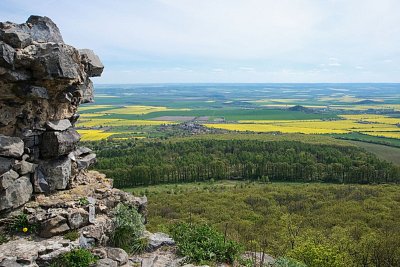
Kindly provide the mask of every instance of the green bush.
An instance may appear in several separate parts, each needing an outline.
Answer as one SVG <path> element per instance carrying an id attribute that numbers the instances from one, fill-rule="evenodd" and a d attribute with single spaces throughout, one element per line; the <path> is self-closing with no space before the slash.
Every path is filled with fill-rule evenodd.
<path id="1" fill-rule="evenodd" d="M 62 255 L 55 259 L 51 262 L 50 267 L 88 267 L 95 263 L 96 263 L 97 259 L 91 252 L 85 249 L 80 248 L 71 251 Z"/>
<path id="2" fill-rule="evenodd" d="M 79 205 L 84 206 L 90 205 L 89 204 L 89 202 L 87 198 L 83 197 L 82 199 L 81 197 L 78 201 Z"/>
<path id="3" fill-rule="evenodd" d="M 276 260 L 273 266 L 274 267 L 307 267 L 306 265 L 295 260 L 289 258 L 283 257 L 281 257 Z"/>
<path id="4" fill-rule="evenodd" d="M 71 240 L 69 241 L 74 241 L 78 239 L 80 237 L 80 233 L 76 230 L 71 230 L 73 231 L 70 231 L 63 235 L 65 236 L 62 236 L 66 239 Z"/>
<path id="5" fill-rule="evenodd" d="M 350 266 L 346 255 L 334 247 L 320 244 L 315 244 L 309 241 L 301 244 L 287 254 L 289 256 L 304 263 L 309 267 L 335 267 Z"/>
<path id="6" fill-rule="evenodd" d="M 202 264 L 212 262 L 216 262 L 233 263 L 238 257 L 242 249 L 240 245 L 234 241 L 226 240 L 222 234 L 213 228 L 207 225 L 192 225 L 185 223 L 181 223 L 172 226 L 171 231 L 173 237 L 177 245 L 180 254 L 186 257 L 191 262 Z"/>
<path id="7" fill-rule="evenodd" d="M 115 246 L 123 249 L 131 253 L 135 252 L 138 245 L 139 239 L 143 234 L 145 228 L 144 227 L 142 216 L 138 213 L 136 209 L 127 206 L 123 204 L 118 204 L 115 209 L 114 228 L 111 238 L 111 243 Z"/>

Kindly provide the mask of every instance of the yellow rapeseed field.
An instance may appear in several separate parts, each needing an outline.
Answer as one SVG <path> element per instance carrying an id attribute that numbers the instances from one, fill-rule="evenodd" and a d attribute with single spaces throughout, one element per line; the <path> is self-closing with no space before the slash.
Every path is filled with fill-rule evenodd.
<path id="1" fill-rule="evenodd" d="M 398 132 L 363 132 L 366 134 L 374 136 L 379 136 L 384 137 L 395 138 L 400 139 L 400 131 Z"/>
<path id="2" fill-rule="evenodd" d="M 156 125 L 169 124 L 173 124 L 176 122 L 168 121 L 162 121 L 142 120 L 138 120 L 116 119 L 109 119 L 94 118 L 90 119 L 85 119 L 80 121 L 77 125 L 79 127 L 88 127 L 109 126 L 137 126 Z"/>
<path id="3" fill-rule="evenodd" d="M 105 108 L 113 108 L 113 106 L 111 105 L 83 105 L 79 107 L 79 111 L 87 111 L 96 109 Z"/>
<path id="4" fill-rule="evenodd" d="M 318 98 L 319 101 L 324 101 L 322 102 L 331 101 L 347 103 L 352 103 L 364 100 L 364 99 L 354 97 L 354 96 L 349 95 L 333 96 L 334 95 L 330 96 L 322 97 Z M 373 99 L 376 101 L 382 101 L 379 99 Z"/>
<path id="5" fill-rule="evenodd" d="M 287 125 L 288 126 L 283 125 L 265 124 L 252 124 L 238 123 L 236 124 L 203 124 L 207 127 L 212 128 L 216 128 L 230 130 L 242 131 L 265 132 L 272 132 L 293 133 L 316 134 L 341 133 L 348 133 L 351 131 L 345 130 L 325 129 L 301 127 L 294 127 Z"/>
<path id="6" fill-rule="evenodd" d="M 80 119 L 92 118 L 96 117 L 100 117 L 104 116 L 104 114 L 98 113 L 83 113 L 85 114 L 80 114 L 80 118 L 79 116 Z"/>
<path id="7" fill-rule="evenodd" d="M 348 120 L 359 121 L 370 122 L 374 123 L 391 124 L 393 125 L 400 124 L 400 118 L 393 118 L 382 115 L 368 114 L 359 114 L 355 115 L 342 115 L 340 116 Z"/>
<path id="8" fill-rule="evenodd" d="M 88 130 L 77 130 L 79 134 L 81 134 L 82 137 L 81 138 L 82 141 L 95 141 L 99 140 L 106 139 L 111 136 L 118 133 L 112 132 L 105 132 L 101 130 L 97 130 L 92 129 Z"/>
<path id="9" fill-rule="evenodd" d="M 147 106 L 133 105 L 131 106 L 126 106 L 109 110 L 100 112 L 98 113 L 109 114 L 128 114 L 139 115 L 162 111 L 170 111 L 177 110 L 186 111 L 190 109 L 171 109 L 166 107 L 152 106 Z"/>
<path id="10" fill-rule="evenodd" d="M 400 111 L 400 104 L 384 104 L 364 105 L 360 105 L 354 104 L 356 105 L 331 105 L 328 107 L 332 109 L 349 110 L 358 110 L 363 111 L 371 109 L 392 109 L 395 111 Z"/>
<path id="11" fill-rule="evenodd" d="M 400 119 L 387 117 L 382 115 L 367 115 L 343 115 L 341 120 L 328 121 L 316 120 L 251 120 L 242 120 L 232 124 L 203 124 L 206 126 L 212 128 L 217 128 L 229 130 L 243 131 L 266 132 L 298 133 L 309 134 L 316 134 L 343 133 L 358 132 L 371 135 L 395 138 L 400 138 L 399 134 L 400 129 L 397 125 L 400 121 Z"/>

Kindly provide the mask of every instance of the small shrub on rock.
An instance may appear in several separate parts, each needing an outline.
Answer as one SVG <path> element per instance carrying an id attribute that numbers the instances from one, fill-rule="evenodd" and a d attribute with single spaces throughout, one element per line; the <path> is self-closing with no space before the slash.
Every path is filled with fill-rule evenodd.
<path id="1" fill-rule="evenodd" d="M 207 225 L 192 225 L 185 223 L 180 223 L 172 227 L 171 233 L 177 245 L 179 253 L 186 257 L 191 262 L 202 264 L 217 262 L 224 263 L 233 263 L 239 256 L 242 249 L 240 245 L 234 241 L 226 240 L 222 234 L 213 228 Z"/>
<path id="2" fill-rule="evenodd" d="M 114 228 L 111 238 L 111 243 L 115 246 L 123 249 L 128 252 L 133 253 L 136 249 L 138 245 L 140 246 L 139 240 L 142 235 L 145 229 L 142 216 L 139 214 L 135 208 L 129 207 L 123 204 L 118 204 L 115 209 Z"/>

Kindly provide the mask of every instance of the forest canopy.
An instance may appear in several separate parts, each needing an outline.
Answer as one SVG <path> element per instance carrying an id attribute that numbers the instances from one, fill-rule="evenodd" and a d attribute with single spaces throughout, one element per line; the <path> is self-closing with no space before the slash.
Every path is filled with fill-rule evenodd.
<path id="1" fill-rule="evenodd" d="M 240 180 L 260 180 L 294 182 L 358 183 L 362 184 L 385 183 L 398 183 L 400 179 L 400 167 L 379 159 L 374 155 L 356 146 L 339 144 L 309 143 L 296 140 L 280 140 L 276 141 L 264 140 L 234 139 L 202 139 L 182 138 L 177 140 L 155 141 L 103 141 L 89 144 L 97 152 L 99 161 L 96 168 L 114 180 L 115 187 L 127 187 L 168 183 L 203 181 L 212 179 L 217 180 L 235 179 Z"/>

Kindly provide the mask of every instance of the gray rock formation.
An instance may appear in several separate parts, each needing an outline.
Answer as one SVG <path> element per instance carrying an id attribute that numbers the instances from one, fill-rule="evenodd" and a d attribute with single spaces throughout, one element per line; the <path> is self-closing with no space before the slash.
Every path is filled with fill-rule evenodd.
<path id="1" fill-rule="evenodd" d="M 30 200 L 33 190 L 32 184 L 31 184 L 29 176 L 23 176 L 14 180 L 7 188 L 2 190 L 0 196 L 0 210 L 16 208 L 20 206 Z"/>
<path id="2" fill-rule="evenodd" d="M 22 140 L 18 137 L 13 137 L 5 136 L 0 134 L 0 156 L 17 158 L 21 157 L 24 152 L 24 144 Z"/>
<path id="3" fill-rule="evenodd" d="M 31 16 L 26 23 L 20 24 L 9 22 L 0 23 L 0 176 L 0 200 L 0 212 L 13 209 L 27 202 L 31 197 L 32 193 L 49 193 L 56 190 L 64 190 L 71 186 L 75 176 L 84 171 L 91 165 L 96 162 L 95 155 L 90 151 L 76 150 L 80 137 L 72 127 L 79 116 L 76 112 L 79 104 L 93 101 L 93 85 L 89 78 L 100 76 L 104 68 L 99 58 L 89 49 L 78 50 L 64 42 L 57 25 L 47 17 Z M 69 154 L 74 151 L 78 151 L 75 158 L 71 161 Z"/>
<path id="4" fill-rule="evenodd" d="M 91 249 L 99 255 L 101 259 L 96 266 L 131 266 L 133 262 L 123 249 L 105 247 L 110 239 L 114 225 L 114 208 L 121 202 L 135 208 L 145 217 L 147 201 L 146 197 L 137 197 L 112 187 L 112 182 L 101 173 L 86 170 L 96 162 L 96 156 L 90 149 L 78 146 L 80 135 L 74 130 L 74 125 L 78 118 L 77 109 L 80 104 L 93 101 L 93 84 L 89 78 L 100 76 L 104 68 L 99 58 L 89 49 L 78 50 L 64 42 L 57 26 L 47 17 L 31 16 L 26 23 L 20 24 L 9 22 L 0 23 L 0 231 L 10 221 L 23 212 L 31 226 L 37 227 L 37 234 L 25 233 L 13 237 L 11 241 L 0 245 L 0 266 L 48 266 L 52 259 L 77 247 L 83 247 Z M 163 245 L 172 246 L 174 241 L 167 236 L 159 233 L 153 235 L 149 233 L 152 250 L 161 249 Z M 73 241 L 67 240 L 60 236 L 70 231 L 77 231 L 79 238 Z"/>

